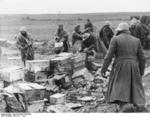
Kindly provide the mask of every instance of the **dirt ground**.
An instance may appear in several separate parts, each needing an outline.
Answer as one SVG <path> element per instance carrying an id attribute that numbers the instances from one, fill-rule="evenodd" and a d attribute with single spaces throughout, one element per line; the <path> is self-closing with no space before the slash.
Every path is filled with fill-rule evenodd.
<path id="1" fill-rule="evenodd" d="M 18 65 L 23 67 L 23 64 L 21 60 L 20 53 L 15 46 L 16 45 L 11 45 L 12 43 L 7 42 L 7 44 L 3 44 L 2 50 L 2 54 L 0 62 L 0 68 L 2 68 L 10 66 Z M 87 103 L 85 107 L 76 111 L 78 113 L 106 113 L 115 112 L 118 107 L 117 105 L 110 105 L 103 102 L 104 103 L 91 102 L 93 103 Z M 143 79 L 143 84 L 145 89 L 146 99 L 146 107 L 147 105 L 149 112 L 150 110 L 150 78 L 149 80 L 150 74 L 147 74 Z M 39 51 L 38 49 L 36 52 L 35 59 L 45 59 L 49 58 L 49 57 L 51 53 L 46 49 L 44 49 L 45 47 L 42 48 L 42 45 L 44 43 L 39 43 L 41 46 L 41 48 L 42 50 Z M 46 52 L 44 54 L 40 54 L 43 53 L 40 51 L 42 51 Z M 148 72 L 148 67 L 147 70 Z"/>

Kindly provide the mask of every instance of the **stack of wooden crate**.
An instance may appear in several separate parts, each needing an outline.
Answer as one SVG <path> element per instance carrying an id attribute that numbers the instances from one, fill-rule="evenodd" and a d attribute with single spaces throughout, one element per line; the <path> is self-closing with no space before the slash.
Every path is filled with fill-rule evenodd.
<path id="1" fill-rule="evenodd" d="M 72 58 L 73 60 L 73 72 L 79 71 L 80 70 L 84 68 L 85 68 L 85 64 L 86 54 L 84 53 L 76 53 L 78 54 L 74 54 Z"/>
<path id="2" fill-rule="evenodd" d="M 26 67 L 25 70 L 26 68 L 25 81 L 32 82 L 38 82 L 40 80 L 47 79 L 48 75 L 47 77 L 45 73 L 49 67 L 49 60 L 30 60 L 29 62 L 29 59 L 26 63 Z M 39 78 L 41 74 L 45 76 L 46 77 Z"/>

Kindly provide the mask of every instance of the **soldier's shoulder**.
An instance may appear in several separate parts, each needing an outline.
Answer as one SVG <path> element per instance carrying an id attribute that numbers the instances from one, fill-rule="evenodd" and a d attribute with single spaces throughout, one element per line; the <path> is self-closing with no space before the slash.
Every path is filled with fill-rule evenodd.
<path id="1" fill-rule="evenodd" d="M 112 40 L 118 40 L 120 37 L 120 35 L 116 35 L 112 37 Z"/>
<path id="2" fill-rule="evenodd" d="M 140 40 L 136 37 L 130 34 L 130 36 L 129 34 L 130 38 L 134 39 L 135 40 L 139 41 Z"/>

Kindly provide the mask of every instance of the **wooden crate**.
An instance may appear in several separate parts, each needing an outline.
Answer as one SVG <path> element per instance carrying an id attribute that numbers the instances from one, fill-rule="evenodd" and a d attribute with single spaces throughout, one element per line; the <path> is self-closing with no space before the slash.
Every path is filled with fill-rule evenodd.
<path id="1" fill-rule="evenodd" d="M 80 70 L 84 68 L 85 68 L 85 61 L 79 61 L 81 62 L 77 62 L 73 64 L 73 72 L 79 71 Z"/>
<path id="2" fill-rule="evenodd" d="M 49 62 L 55 64 L 55 71 L 56 75 L 58 73 L 62 73 L 64 72 L 68 73 L 72 73 L 73 72 L 73 68 L 72 59 L 71 57 L 56 57 L 56 58 L 49 60 L 52 62 Z"/>
<path id="3" fill-rule="evenodd" d="M 84 53 L 76 53 L 78 54 L 74 54 L 72 58 L 73 58 L 73 62 L 76 63 L 80 62 L 81 61 L 85 61 L 86 57 L 86 54 Z"/>
<path id="4" fill-rule="evenodd" d="M 50 104 L 55 104 L 53 105 L 60 104 L 64 104 L 66 99 L 66 98 L 65 94 L 64 94 L 56 93 L 58 94 L 51 95 L 50 98 Z"/>
<path id="5" fill-rule="evenodd" d="M 0 76 L 1 80 L 3 80 L 9 82 L 13 82 L 19 80 L 23 80 L 24 78 L 24 69 L 22 67 L 18 66 L 12 66 L 14 67 L 5 68 L 0 70 Z"/>
<path id="6" fill-rule="evenodd" d="M 26 63 L 26 70 L 33 72 L 35 72 L 35 73 L 39 71 L 45 71 L 45 69 L 49 67 L 49 60 L 27 60 Z"/>
<path id="7" fill-rule="evenodd" d="M 74 54 L 73 61 L 73 72 L 79 71 L 80 70 L 84 68 L 85 68 L 85 64 L 86 54 L 84 53 L 77 53 L 79 54 Z"/>
<path id="8" fill-rule="evenodd" d="M 24 91 L 25 97 L 27 102 L 35 101 L 39 100 L 43 100 L 44 98 L 46 88 L 42 86 L 35 83 L 17 83 L 16 86 L 17 87 L 21 90 Z"/>
<path id="9" fill-rule="evenodd" d="M 27 108 L 28 106 L 28 112 L 33 113 L 42 112 L 44 108 L 45 100 L 39 100 L 37 101 L 33 101 L 29 103 L 28 102 Z"/>

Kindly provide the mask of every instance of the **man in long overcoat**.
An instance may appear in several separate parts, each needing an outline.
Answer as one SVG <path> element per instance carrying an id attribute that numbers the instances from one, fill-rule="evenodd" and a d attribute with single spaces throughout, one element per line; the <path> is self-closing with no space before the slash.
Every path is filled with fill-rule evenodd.
<path id="1" fill-rule="evenodd" d="M 140 40 L 132 36 L 131 35 L 129 31 L 129 25 L 126 23 L 121 23 L 118 25 L 117 32 L 118 30 L 118 35 L 113 37 L 110 43 L 110 46 L 108 51 L 105 57 L 103 65 L 101 71 L 102 76 L 105 76 L 105 73 L 108 67 L 112 61 L 112 58 L 115 58 L 114 61 L 109 81 L 108 92 L 107 91 L 106 101 L 109 103 L 116 103 L 120 105 L 120 110 L 128 103 L 133 104 L 136 108 L 143 107 L 144 109 L 145 103 L 145 95 L 142 83 L 142 75 L 144 74 L 145 64 L 146 61 L 140 41 Z"/>
<path id="2" fill-rule="evenodd" d="M 27 31 L 26 27 L 21 27 L 20 30 L 19 34 L 15 37 L 17 40 L 17 46 L 21 53 L 22 60 L 25 66 L 26 63 L 26 60 L 33 60 L 34 58 L 34 53 L 33 44 L 33 40 L 31 36 Z"/>

